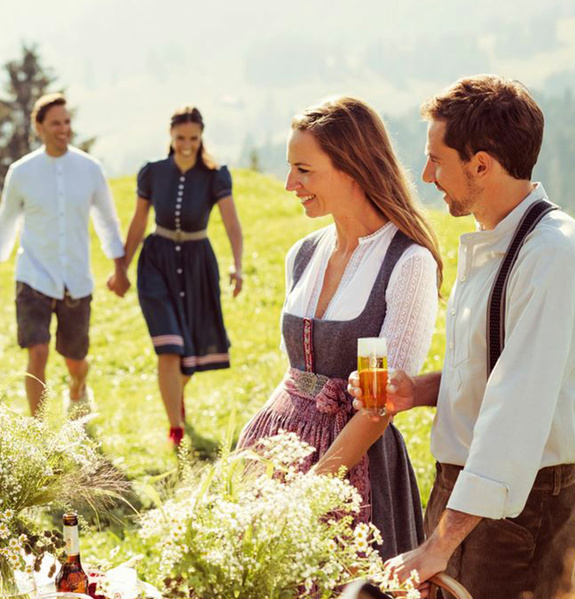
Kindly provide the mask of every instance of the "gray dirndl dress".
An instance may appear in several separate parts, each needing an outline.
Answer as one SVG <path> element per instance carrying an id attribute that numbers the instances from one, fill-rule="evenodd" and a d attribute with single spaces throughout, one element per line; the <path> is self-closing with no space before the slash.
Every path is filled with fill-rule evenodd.
<path id="1" fill-rule="evenodd" d="M 309 458 L 303 467 L 310 468 L 324 454 L 353 415 L 352 399 L 347 392 L 347 376 L 357 368 L 357 341 L 359 337 L 379 336 L 386 312 L 385 292 L 394 266 L 405 250 L 414 242 L 402 233 L 397 231 L 390 245 L 363 312 L 357 318 L 347 321 L 334 321 L 311 318 L 303 318 L 284 312 L 282 316 L 282 330 L 291 367 L 262 410 L 256 414 L 243 430 L 239 443 L 240 448 L 253 445 L 261 438 L 277 434 L 280 429 L 297 433 L 301 439 L 317 449 Z M 384 433 L 348 475 L 362 496 L 364 505 L 359 519 L 373 522 L 382 533 L 383 544 L 379 549 L 384 559 L 412 549 L 423 541 L 423 529 L 421 503 L 415 476 L 402 435 L 394 425 L 390 424 Z M 296 256 L 294 264 L 294 288 L 302 275 L 325 230 L 321 230 L 307 237 Z"/>

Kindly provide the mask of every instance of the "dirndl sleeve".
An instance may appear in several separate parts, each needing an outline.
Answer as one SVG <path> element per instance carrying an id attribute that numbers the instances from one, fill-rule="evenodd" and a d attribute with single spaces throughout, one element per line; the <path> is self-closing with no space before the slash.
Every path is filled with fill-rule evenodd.
<path id="1" fill-rule="evenodd" d="M 232 180 L 231 175 L 227 167 L 223 164 L 215 173 L 212 184 L 212 203 L 215 204 L 220 200 L 231 195 L 232 193 Z"/>
<path id="2" fill-rule="evenodd" d="M 143 199 L 151 200 L 152 196 L 152 173 L 151 164 L 148 162 L 141 168 L 138 174 L 137 179 L 137 195 Z"/>

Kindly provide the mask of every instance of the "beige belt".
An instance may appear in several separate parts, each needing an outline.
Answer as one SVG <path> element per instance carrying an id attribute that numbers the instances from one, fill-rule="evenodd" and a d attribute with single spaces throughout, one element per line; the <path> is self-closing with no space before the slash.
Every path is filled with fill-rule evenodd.
<path id="1" fill-rule="evenodd" d="M 168 229 L 158 225 L 155 226 L 154 234 L 171 240 L 175 242 L 182 242 L 206 239 L 207 237 L 207 229 L 192 232 L 188 232 Z"/>

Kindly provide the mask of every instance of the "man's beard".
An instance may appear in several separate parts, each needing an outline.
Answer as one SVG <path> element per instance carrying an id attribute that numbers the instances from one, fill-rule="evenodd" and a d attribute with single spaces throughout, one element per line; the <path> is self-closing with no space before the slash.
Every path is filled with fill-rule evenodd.
<path id="1" fill-rule="evenodd" d="M 473 204 L 473 200 L 467 197 L 465 198 L 456 200 L 451 197 L 448 203 L 448 208 L 451 215 L 455 217 L 467 216 L 471 214 L 471 208 Z"/>

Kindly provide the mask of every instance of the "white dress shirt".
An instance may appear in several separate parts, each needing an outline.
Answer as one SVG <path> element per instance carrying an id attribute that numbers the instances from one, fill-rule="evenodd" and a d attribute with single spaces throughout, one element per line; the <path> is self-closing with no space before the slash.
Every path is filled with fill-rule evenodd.
<path id="1" fill-rule="evenodd" d="M 111 194 L 99 161 L 70 145 L 67 152 L 59 157 L 48 156 L 43 147 L 25 156 L 10 166 L 4 186 L 0 208 L 0 261 L 6 261 L 11 253 L 21 220 L 22 225 L 15 280 L 26 283 L 36 290 L 52 298 L 63 299 L 66 288 L 73 299 L 87 296 L 93 291 L 93 281 L 89 260 L 89 216 L 92 211 L 94 225 L 107 257 L 111 259 L 122 257 L 124 253 L 119 224 Z"/>
<path id="2" fill-rule="evenodd" d="M 431 441 L 432 453 L 439 462 L 465 466 L 458 479 L 448 504 L 449 508 L 471 514 L 496 519 L 516 516 L 523 510 L 538 470 L 544 467 L 575 462 L 575 221 L 558 209 L 547 214 L 528 237 L 510 274 L 507 290 L 505 317 L 505 347 L 488 380 L 486 369 L 486 316 L 488 297 L 501 261 L 520 220 L 529 206 L 547 195 L 539 183 L 532 193 L 492 230 L 463 234 L 460 240 L 457 280 L 448 303 L 446 326 L 446 353 Z"/>
<path id="3" fill-rule="evenodd" d="M 387 338 L 388 363 L 391 368 L 400 368 L 411 374 L 417 374 L 422 366 L 428 351 L 435 322 L 438 303 L 437 280 L 437 266 L 430 251 L 414 243 L 402 255 L 393 269 L 386 293 L 387 309 L 380 336 Z M 341 321 L 355 319 L 364 309 L 390 244 L 398 228 L 393 223 L 388 223 L 372 234 L 359 239 L 359 243 L 348 263 L 339 285 L 322 318 Z M 286 260 L 286 286 L 287 294 L 284 311 L 299 317 L 314 317 L 328 262 L 336 243 L 335 225 L 330 225 L 331 234 L 323 236 L 295 288 L 290 292 L 293 282 L 293 269 L 295 257 L 304 240 L 297 242 L 289 251 Z M 285 350 L 283 337 L 281 347 Z"/>

